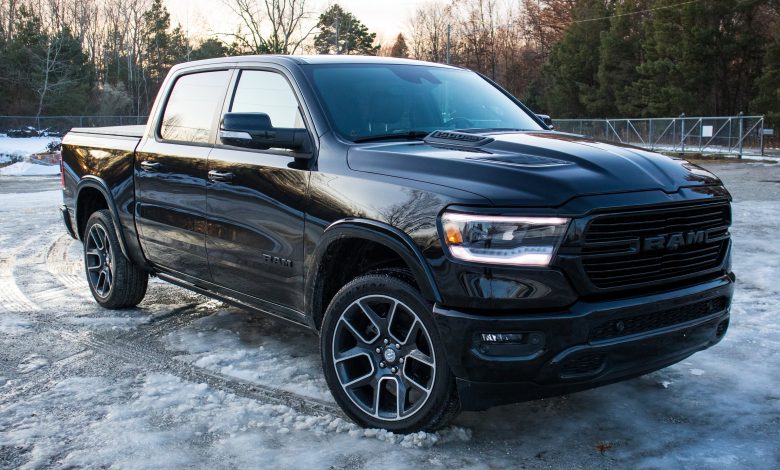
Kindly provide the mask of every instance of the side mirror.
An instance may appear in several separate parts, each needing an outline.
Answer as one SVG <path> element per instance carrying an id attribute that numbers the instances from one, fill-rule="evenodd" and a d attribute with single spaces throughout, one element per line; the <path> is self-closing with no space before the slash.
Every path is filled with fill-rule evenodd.
<path id="1" fill-rule="evenodd" d="M 545 114 L 537 114 L 537 117 L 542 120 L 545 125 L 551 130 L 555 129 L 554 128 L 553 122 L 550 116 Z"/>
<path id="2" fill-rule="evenodd" d="M 264 150 L 275 148 L 292 150 L 296 152 L 308 152 L 310 143 L 307 129 L 287 128 L 273 128 L 270 117 L 265 113 L 227 113 L 223 116 L 220 126 L 219 137 L 222 143 L 233 146 Z M 302 155 L 296 155 L 297 158 L 306 158 Z"/>

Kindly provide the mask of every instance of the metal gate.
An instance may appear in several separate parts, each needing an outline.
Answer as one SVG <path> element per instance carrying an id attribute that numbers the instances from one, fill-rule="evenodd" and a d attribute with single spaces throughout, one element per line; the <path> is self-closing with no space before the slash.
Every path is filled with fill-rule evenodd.
<path id="1" fill-rule="evenodd" d="M 591 136 L 601 140 L 629 144 L 657 151 L 710 154 L 716 153 L 740 155 L 764 155 L 764 116 L 739 116 L 721 117 L 696 117 L 621 119 L 557 119 L 553 121 L 555 130 Z"/>

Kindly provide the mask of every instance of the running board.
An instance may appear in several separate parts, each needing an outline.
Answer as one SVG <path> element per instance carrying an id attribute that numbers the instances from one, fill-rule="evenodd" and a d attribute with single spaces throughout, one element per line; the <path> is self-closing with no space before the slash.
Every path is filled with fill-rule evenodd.
<path id="1" fill-rule="evenodd" d="M 295 312 L 300 319 L 293 318 L 261 308 L 227 295 L 218 292 L 205 287 L 196 285 L 180 279 L 164 272 L 157 272 L 157 277 L 165 281 L 175 285 L 224 302 L 233 306 L 256 313 L 267 315 L 289 322 L 297 326 L 306 328 L 316 332 L 314 328 L 306 322 L 306 316 L 299 312 Z"/>

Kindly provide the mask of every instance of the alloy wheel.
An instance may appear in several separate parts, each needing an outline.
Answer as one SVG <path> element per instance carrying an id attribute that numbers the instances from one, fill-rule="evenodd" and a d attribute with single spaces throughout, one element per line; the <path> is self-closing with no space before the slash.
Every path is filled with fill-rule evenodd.
<path id="1" fill-rule="evenodd" d="M 102 298 L 106 297 L 110 294 L 113 281 L 113 268 L 114 268 L 109 237 L 104 227 L 99 224 L 95 224 L 89 230 L 86 241 L 86 263 L 88 279 L 95 292 Z"/>
<path id="2" fill-rule="evenodd" d="M 378 420 L 395 421 L 410 417 L 420 410 L 431 395 L 436 374 L 436 359 L 430 335 L 423 323 L 414 311 L 401 301 L 385 295 L 368 295 L 353 302 L 341 313 L 334 331 L 332 354 L 333 364 L 341 387 L 352 402 L 366 413 Z"/>

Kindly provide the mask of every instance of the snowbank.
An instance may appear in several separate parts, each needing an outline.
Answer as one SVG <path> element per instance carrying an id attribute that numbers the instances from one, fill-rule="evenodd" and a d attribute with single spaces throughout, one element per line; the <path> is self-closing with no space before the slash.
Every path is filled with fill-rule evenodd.
<path id="1" fill-rule="evenodd" d="M 55 176 L 60 174 L 60 169 L 58 165 L 49 165 L 26 162 L 18 162 L 0 169 L 0 175 L 5 176 Z"/>
<path id="2" fill-rule="evenodd" d="M 50 142 L 60 142 L 61 138 L 47 137 L 13 138 L 0 134 L 0 156 L 11 156 L 24 157 L 48 150 L 46 149 Z"/>

